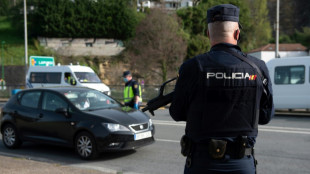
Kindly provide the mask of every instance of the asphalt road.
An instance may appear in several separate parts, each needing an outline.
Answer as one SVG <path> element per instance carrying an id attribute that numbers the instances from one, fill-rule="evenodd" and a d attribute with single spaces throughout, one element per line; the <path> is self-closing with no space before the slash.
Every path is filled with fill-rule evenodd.
<path id="1" fill-rule="evenodd" d="M 113 153 L 103 153 L 100 158 L 94 161 L 83 161 L 78 158 L 73 149 L 38 144 L 24 143 L 20 149 L 14 150 L 7 150 L 1 142 L 0 145 L 0 155 L 22 157 L 34 160 L 60 164 L 68 166 L 74 166 L 105 171 L 108 170 L 126 173 L 134 173 L 157 174 L 161 173 L 174 174 L 178 174 L 183 173 L 183 168 L 185 159 L 180 153 L 180 149 L 179 140 L 184 132 L 185 122 L 174 122 L 168 114 L 168 110 L 160 110 L 155 112 L 156 116 L 152 118 L 156 128 L 155 136 L 156 140 L 154 144 L 132 151 Z M 263 126 L 259 126 L 259 134 L 256 145 L 256 157 L 259 163 L 258 168 L 259 173 L 270 174 L 290 174 L 294 173 L 303 174 L 310 174 L 310 116 L 298 116 L 286 115 L 284 116 L 277 116 L 272 120 L 270 124 Z"/>

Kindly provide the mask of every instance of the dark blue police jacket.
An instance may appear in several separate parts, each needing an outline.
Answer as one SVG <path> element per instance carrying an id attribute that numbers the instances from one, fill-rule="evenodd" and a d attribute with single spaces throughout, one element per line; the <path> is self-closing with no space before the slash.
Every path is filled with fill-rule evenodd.
<path id="1" fill-rule="evenodd" d="M 247 54 L 247 58 L 254 62 L 260 69 L 265 77 L 268 81 L 267 94 L 263 92 L 263 88 L 262 81 L 255 69 L 247 63 L 225 51 L 220 49 L 226 47 L 242 55 L 245 55 L 238 46 L 224 43 L 215 45 L 211 48 L 210 52 L 197 56 L 183 63 L 179 71 L 179 77 L 176 84 L 174 97 L 170 107 L 170 114 L 175 121 L 186 121 L 186 134 L 195 142 L 199 142 L 212 137 L 225 137 L 230 138 L 242 135 L 250 137 L 250 144 L 254 145 L 258 130 L 258 124 L 267 124 L 273 116 L 274 111 L 273 107 L 272 90 L 271 83 L 267 67 L 264 62 Z"/>

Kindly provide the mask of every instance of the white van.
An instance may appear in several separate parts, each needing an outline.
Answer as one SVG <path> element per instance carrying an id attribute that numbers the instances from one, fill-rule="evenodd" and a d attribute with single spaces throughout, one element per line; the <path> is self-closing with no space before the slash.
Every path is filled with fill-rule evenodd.
<path id="1" fill-rule="evenodd" d="M 58 86 L 71 86 L 86 87 L 98 90 L 105 93 L 109 95 L 111 94 L 109 87 L 104 84 L 90 67 L 77 65 L 59 65 L 55 66 L 30 66 L 27 73 L 26 78 L 26 83 L 27 88 L 45 87 Z"/>
<path id="2" fill-rule="evenodd" d="M 310 70 L 309 72 L 310 64 L 310 56 L 305 57 L 291 57 L 275 59 L 270 60 L 266 64 L 268 68 L 273 87 L 274 101 L 275 109 L 310 109 Z"/>

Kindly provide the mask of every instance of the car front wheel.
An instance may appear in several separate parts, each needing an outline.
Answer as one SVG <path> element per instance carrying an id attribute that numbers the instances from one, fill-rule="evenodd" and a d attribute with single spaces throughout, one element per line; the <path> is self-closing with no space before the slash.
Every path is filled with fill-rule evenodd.
<path id="1" fill-rule="evenodd" d="M 4 126 L 2 137 L 3 142 L 6 147 L 12 149 L 20 147 L 20 146 L 22 143 L 19 137 L 15 127 L 12 124 L 8 124 Z"/>
<path id="2" fill-rule="evenodd" d="M 78 154 L 82 159 L 93 159 L 97 157 L 98 155 L 95 139 L 94 138 L 90 133 L 86 132 L 82 132 L 78 134 L 75 141 L 75 147 Z"/>

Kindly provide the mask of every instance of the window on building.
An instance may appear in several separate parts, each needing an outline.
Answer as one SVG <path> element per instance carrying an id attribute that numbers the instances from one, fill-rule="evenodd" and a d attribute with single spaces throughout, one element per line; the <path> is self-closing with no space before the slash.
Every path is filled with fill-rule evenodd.
<path id="1" fill-rule="evenodd" d="M 304 84 L 305 80 L 305 66 L 301 65 L 299 66 L 280 66 L 275 68 L 275 84 Z"/>
<path id="2" fill-rule="evenodd" d="M 106 40 L 105 42 L 106 46 L 108 44 L 115 44 L 115 41 L 113 40 Z"/>
<path id="3" fill-rule="evenodd" d="M 93 47 L 93 43 L 85 43 L 86 45 L 86 47 Z"/>

